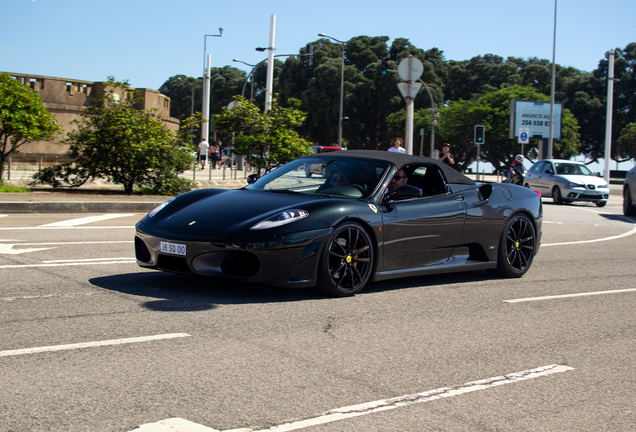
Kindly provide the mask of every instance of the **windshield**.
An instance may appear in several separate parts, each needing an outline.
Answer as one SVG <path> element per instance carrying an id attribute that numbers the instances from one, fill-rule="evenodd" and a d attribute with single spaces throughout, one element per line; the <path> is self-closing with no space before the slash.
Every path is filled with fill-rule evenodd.
<path id="1" fill-rule="evenodd" d="M 593 172 L 586 166 L 582 164 L 574 163 L 555 163 L 556 174 L 561 175 L 577 175 L 594 176 Z"/>
<path id="2" fill-rule="evenodd" d="M 365 198 L 371 195 L 376 189 L 379 183 L 390 166 L 387 162 L 360 159 L 334 158 L 325 154 L 298 159 L 274 170 L 246 187 L 247 190 L 326 196 L 355 199 Z"/>

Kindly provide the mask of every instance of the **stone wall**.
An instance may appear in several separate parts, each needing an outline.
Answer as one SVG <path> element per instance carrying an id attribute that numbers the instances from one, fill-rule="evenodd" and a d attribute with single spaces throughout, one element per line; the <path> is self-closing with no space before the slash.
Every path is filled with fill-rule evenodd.
<path id="1" fill-rule="evenodd" d="M 100 98 L 107 84 L 106 82 L 95 82 L 35 75 L 4 72 L 27 86 L 39 94 L 46 109 L 55 116 L 62 131 L 52 142 L 35 142 L 22 145 L 19 149 L 19 153 L 13 155 L 13 160 L 35 161 L 42 158 L 47 162 L 55 163 L 63 160 L 63 156 L 67 150 L 68 146 L 60 143 L 66 134 L 74 128 L 72 121 L 81 119 L 80 114 L 95 98 Z M 156 90 L 142 88 L 143 89 L 134 89 L 140 91 L 144 100 L 136 107 L 140 109 L 156 109 L 155 113 L 159 115 L 167 127 L 175 133 L 179 128 L 179 120 L 170 116 L 170 99 Z"/>

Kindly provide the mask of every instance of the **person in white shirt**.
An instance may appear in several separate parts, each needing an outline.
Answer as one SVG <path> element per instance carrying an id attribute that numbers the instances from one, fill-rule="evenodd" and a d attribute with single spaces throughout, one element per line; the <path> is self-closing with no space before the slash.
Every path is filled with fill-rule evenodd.
<path id="1" fill-rule="evenodd" d="M 199 144 L 198 147 L 198 155 L 201 168 L 203 170 L 205 167 L 208 153 L 209 145 L 205 138 L 202 138 L 202 140 Z"/>
<path id="2" fill-rule="evenodd" d="M 403 142 L 402 138 L 397 137 L 393 139 L 392 146 L 387 150 L 390 152 L 405 153 L 405 149 L 403 147 L 402 148 Z"/>

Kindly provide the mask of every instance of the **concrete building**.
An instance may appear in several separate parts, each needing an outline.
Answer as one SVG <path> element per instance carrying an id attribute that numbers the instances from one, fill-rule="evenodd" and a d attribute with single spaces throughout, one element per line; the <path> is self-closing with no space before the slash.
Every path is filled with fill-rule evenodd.
<path id="1" fill-rule="evenodd" d="M 72 121 L 81 119 L 80 114 L 95 98 L 100 98 L 108 83 L 104 82 L 95 82 L 72 79 L 6 72 L 2 71 L 30 88 L 40 96 L 46 109 L 55 116 L 62 131 L 52 142 L 36 142 L 25 144 L 19 148 L 19 153 L 13 155 L 12 159 L 16 162 L 37 163 L 42 160 L 46 165 L 63 161 L 68 146 L 60 143 L 75 126 Z M 179 127 L 179 120 L 170 116 L 170 98 L 155 90 L 141 88 L 136 90 L 140 91 L 143 102 L 136 107 L 142 109 L 148 109 L 155 108 L 158 115 L 162 117 L 164 123 L 171 131 L 177 131 Z"/>

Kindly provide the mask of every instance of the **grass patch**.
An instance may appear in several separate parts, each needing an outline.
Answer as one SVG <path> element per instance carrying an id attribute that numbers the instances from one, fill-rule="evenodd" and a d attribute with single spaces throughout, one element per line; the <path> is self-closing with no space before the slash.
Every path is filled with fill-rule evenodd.
<path id="1" fill-rule="evenodd" d="M 27 193 L 31 191 L 27 187 L 14 185 L 11 183 L 0 181 L 0 193 Z"/>

